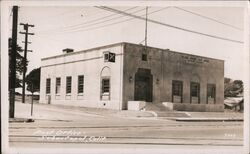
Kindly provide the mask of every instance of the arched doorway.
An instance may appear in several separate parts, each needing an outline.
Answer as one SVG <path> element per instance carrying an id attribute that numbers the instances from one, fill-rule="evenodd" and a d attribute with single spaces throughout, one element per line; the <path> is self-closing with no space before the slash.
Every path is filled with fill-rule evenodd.
<path id="1" fill-rule="evenodd" d="M 135 75 L 135 87 L 134 96 L 134 100 L 139 101 L 141 101 L 152 102 L 153 84 L 153 77 L 150 69 L 139 68 L 136 74 Z"/>

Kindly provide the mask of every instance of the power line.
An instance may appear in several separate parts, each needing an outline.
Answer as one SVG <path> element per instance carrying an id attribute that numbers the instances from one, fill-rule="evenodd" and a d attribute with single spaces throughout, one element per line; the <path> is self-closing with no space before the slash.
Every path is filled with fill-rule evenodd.
<path id="1" fill-rule="evenodd" d="M 116 16 L 118 14 L 113 14 L 103 17 L 98 18 L 93 20 L 88 21 L 78 24 L 70 26 L 69 26 L 66 28 L 71 27 L 76 27 L 81 26 L 87 24 L 88 26 L 89 23 L 93 23 L 94 22 L 95 24 L 95 21 L 99 21 L 110 17 Z M 129 11 L 134 9 L 138 7 L 134 7 L 130 8 L 123 11 Z M 113 19 L 117 19 L 117 17 L 115 18 L 111 18 L 111 21 Z"/>
<path id="2" fill-rule="evenodd" d="M 97 23 L 88 24 L 85 26 L 80 27 L 67 30 L 65 31 L 68 32 L 69 32 L 73 30 L 74 31 L 75 30 L 79 30 L 84 28 L 93 26 L 108 22 L 114 20 L 122 18 L 120 17 L 125 17 L 123 16 L 120 16 L 116 17 L 102 21 L 96 22 Z M 145 9 L 140 9 L 142 10 L 138 10 L 131 13 L 135 13 L 143 11 Z M 116 13 L 115 15 L 117 15 Z"/>
<path id="3" fill-rule="evenodd" d="M 136 19 L 134 18 L 128 18 L 128 19 L 116 22 L 112 23 L 97 27 L 86 29 L 82 31 L 84 31 L 93 30 L 105 27 L 110 26 L 121 23 L 125 22 Z M 158 12 L 159 12 L 168 8 L 170 7 L 166 7 L 155 11 L 150 12 L 149 14 L 148 12 L 148 15 L 151 14 Z M 144 14 L 142 15 L 139 16 L 142 17 L 146 15 Z M 142 9 L 145 10 L 145 9 L 146 8 Z"/>
<path id="4" fill-rule="evenodd" d="M 112 20 L 120 19 L 121 17 L 124 17 L 124 16 L 119 16 L 114 18 L 108 19 L 100 22 L 97 22 L 98 23 L 91 24 L 83 27 L 80 27 L 76 29 L 75 30 L 81 30 L 79 28 L 83 29 L 82 28 L 91 27 L 91 26 L 95 26 L 95 25 L 102 24 L 102 23 L 106 23 L 106 22 L 112 21 Z M 145 9 L 141 9 L 133 12 L 131 13 L 137 13 L 145 10 Z M 74 29 L 73 30 L 74 30 Z"/>
<path id="5" fill-rule="evenodd" d="M 67 31 L 67 30 L 74 29 L 72 30 L 79 28 L 83 28 L 80 26 L 85 25 L 89 25 L 87 24 L 93 25 L 97 22 L 95 21 L 99 22 L 97 24 L 102 22 L 99 21 L 101 21 L 108 18 L 115 16 L 117 16 L 117 14 L 113 14 L 109 15 L 95 19 L 88 21 L 87 21 L 77 24 L 63 27 L 61 27 Z M 58 30 L 58 28 L 54 29 L 43 31 L 39 31 L 42 32 L 46 32 Z M 130 8 L 123 11 L 126 11 L 132 10 L 138 7 L 134 7 Z M 109 19 L 109 20 L 116 19 L 118 18 L 116 17 L 114 18 Z M 108 21 L 107 19 L 106 21 Z M 120 19 L 120 16 L 119 17 Z"/>
<path id="6" fill-rule="evenodd" d="M 211 21 L 215 21 L 214 22 L 230 27 L 241 31 L 244 30 L 240 28 L 232 25 L 230 24 L 225 23 L 218 20 L 214 19 L 210 17 L 205 16 L 192 11 L 187 10 L 179 7 L 174 7 L 177 9 L 181 10 L 185 12 L 187 12 L 194 15 L 207 19 Z"/>
<path id="7" fill-rule="evenodd" d="M 87 29 L 83 29 L 71 31 L 58 33 L 57 34 L 72 33 L 76 32 L 80 32 L 94 30 L 102 28 L 109 26 L 115 25 L 118 24 L 129 21 L 136 19 L 132 17 L 121 21 L 115 22 L 108 24 L 96 27 L 89 28 Z M 154 11 L 153 11 L 149 13 L 148 14 L 148 15 L 151 14 L 159 12 L 168 8 L 171 8 L 169 7 L 165 7 L 158 10 Z M 141 17 L 146 15 L 144 14 L 142 15 L 141 16 Z M 146 8 L 142 9 L 145 10 L 145 9 Z"/>
<path id="8" fill-rule="evenodd" d="M 147 19 L 148 21 L 156 24 L 161 25 L 168 27 L 174 28 L 180 30 L 192 33 L 205 36 L 218 39 L 232 42 L 237 43 L 242 43 L 240 44 L 244 43 L 244 42 L 236 40 L 231 39 L 218 36 L 204 33 L 192 30 L 191 30 L 184 28 L 179 27 L 172 25 L 160 22 L 155 20 L 149 19 Z M 126 16 L 130 16 L 138 19 L 146 21 L 144 20 L 147 20 L 143 17 L 142 17 L 128 13 L 115 9 L 109 7 L 99 6 L 101 7 L 97 6 L 95 7 L 112 12 L 119 13 L 117 14 L 122 14 Z"/>

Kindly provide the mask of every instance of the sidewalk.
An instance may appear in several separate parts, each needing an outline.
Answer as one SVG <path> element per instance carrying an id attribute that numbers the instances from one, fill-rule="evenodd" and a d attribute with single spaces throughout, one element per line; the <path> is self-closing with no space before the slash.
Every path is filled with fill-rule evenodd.
<path id="1" fill-rule="evenodd" d="M 197 122 L 208 121 L 243 121 L 243 113 L 235 112 L 227 112 L 229 111 L 221 112 L 196 112 L 174 111 L 139 111 L 119 110 L 115 110 L 99 108 L 93 108 L 81 107 L 61 105 L 49 104 L 51 105 L 45 104 L 34 103 L 34 112 L 32 118 L 30 115 L 30 108 L 31 104 L 27 103 L 24 104 L 18 101 L 16 103 L 16 108 L 18 112 L 16 112 L 16 119 L 10 119 L 10 122 L 20 122 L 21 119 L 26 120 L 31 119 L 37 120 L 35 119 L 54 120 L 77 120 L 75 115 L 80 116 L 103 117 L 107 117 L 132 118 L 146 118 L 165 119 L 169 120 Z M 65 114 L 70 115 L 71 116 L 65 116 Z"/>
<path id="2" fill-rule="evenodd" d="M 188 118 L 183 117 L 174 119 L 177 121 L 195 122 L 215 122 L 219 121 L 223 122 L 238 121 L 243 121 L 243 117 L 244 117 L 243 113 L 237 112 L 230 112 L 226 110 L 223 112 L 189 112 L 187 113 L 191 116 Z"/>

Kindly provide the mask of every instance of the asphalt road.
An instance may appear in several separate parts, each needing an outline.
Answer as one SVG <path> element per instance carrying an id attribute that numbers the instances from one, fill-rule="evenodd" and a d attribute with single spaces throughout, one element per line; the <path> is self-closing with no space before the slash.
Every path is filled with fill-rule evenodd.
<path id="1" fill-rule="evenodd" d="M 121 117 L 110 114 L 106 115 L 97 112 L 89 111 L 73 108 L 74 109 L 54 106 L 42 105 L 34 105 L 34 114 L 35 122 L 31 123 L 9 123 L 9 136 L 10 146 L 15 148 L 34 147 L 79 147 L 88 147 L 95 146 L 106 147 L 113 146 L 126 148 L 135 146 L 139 148 L 141 146 L 154 147 L 161 146 L 162 148 L 180 146 L 192 147 L 194 146 L 199 147 L 201 146 L 207 148 L 208 145 L 212 149 L 217 146 L 222 147 L 228 147 L 237 151 L 242 150 L 243 140 L 243 122 L 179 122 L 163 118 L 149 117 L 129 117 Z M 30 112 L 30 104 L 16 104 L 17 111 L 16 116 L 19 117 L 27 117 Z M 113 111 L 105 111 L 109 113 Z"/>

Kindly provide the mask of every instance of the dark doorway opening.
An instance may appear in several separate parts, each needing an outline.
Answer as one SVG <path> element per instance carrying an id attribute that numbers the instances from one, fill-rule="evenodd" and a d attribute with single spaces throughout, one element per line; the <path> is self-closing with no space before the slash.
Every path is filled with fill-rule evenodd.
<path id="1" fill-rule="evenodd" d="M 135 75 L 135 87 L 134 100 L 137 101 L 141 101 L 152 102 L 153 84 L 153 77 L 150 69 L 147 69 L 139 68 L 136 74 Z"/>

